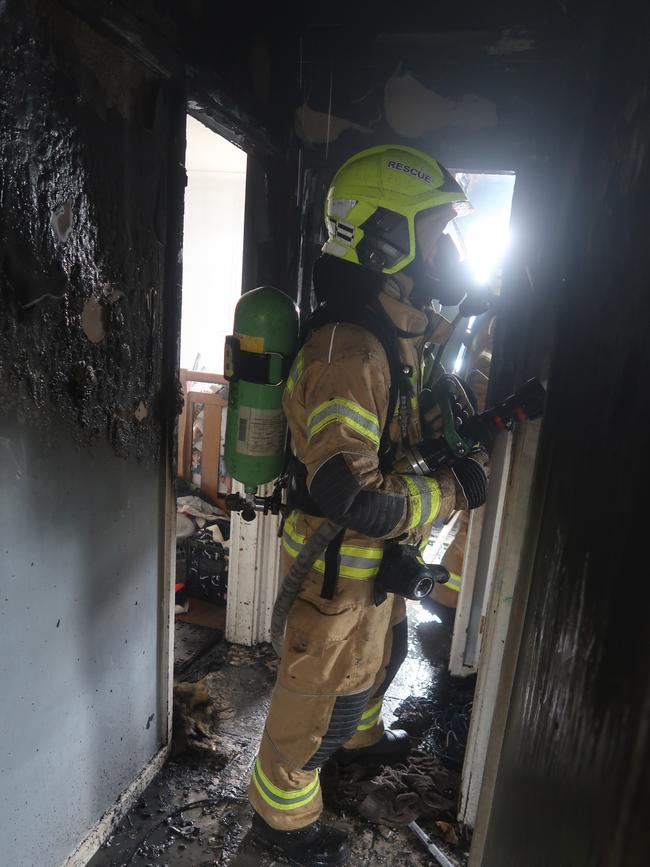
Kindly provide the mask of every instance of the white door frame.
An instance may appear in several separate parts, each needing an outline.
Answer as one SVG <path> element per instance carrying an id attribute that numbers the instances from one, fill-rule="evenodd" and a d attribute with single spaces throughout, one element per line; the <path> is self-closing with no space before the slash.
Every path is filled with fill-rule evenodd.
<path id="1" fill-rule="evenodd" d="M 508 437 L 509 442 L 502 466 L 503 484 L 499 485 L 497 524 L 485 541 L 493 547 L 488 563 L 490 570 L 489 592 L 486 602 L 477 680 L 461 782 L 461 791 L 458 821 L 475 829 L 470 862 L 471 867 L 479 866 L 482 853 L 482 837 L 477 828 L 479 812 L 489 814 L 511 689 L 513 666 L 504 661 L 507 653 L 515 660 L 519 645 L 519 634 L 513 658 L 511 640 L 521 623 L 517 615 L 511 618 L 513 598 L 522 569 L 530 508 L 530 499 L 541 421 L 527 423 Z"/>
<path id="2" fill-rule="evenodd" d="M 492 453 L 490 464 L 490 481 L 487 499 L 484 507 L 471 511 L 457 608 L 451 647 L 449 670 L 452 675 L 461 677 L 476 673 L 482 641 L 486 607 L 494 579 L 497 551 L 510 468 L 512 444 L 512 433 L 504 432 L 497 437 Z"/>
<path id="3" fill-rule="evenodd" d="M 280 520 L 279 516 L 257 514 L 255 520 L 249 523 L 242 520 L 240 513 L 232 512 L 231 517 L 231 527 L 226 625 L 226 639 L 237 644 L 250 645 L 270 641 L 271 616 L 280 580 L 280 541 L 277 534 Z M 259 495 L 266 496 L 272 494 L 273 484 L 262 487 Z M 233 492 L 243 493 L 243 486 L 236 482 L 233 486 Z"/>

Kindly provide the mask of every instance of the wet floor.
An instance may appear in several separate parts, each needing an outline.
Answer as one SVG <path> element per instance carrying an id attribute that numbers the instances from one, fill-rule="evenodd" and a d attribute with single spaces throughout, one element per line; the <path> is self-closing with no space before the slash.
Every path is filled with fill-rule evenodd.
<path id="1" fill-rule="evenodd" d="M 170 760 L 90 863 L 89 867 L 199 867 L 214 865 L 278 867 L 287 863 L 261 852 L 249 835 L 250 811 L 246 801 L 246 789 L 270 698 L 275 672 L 275 660 L 271 648 L 248 649 L 224 644 L 200 663 L 178 693 L 186 703 L 176 707 L 175 744 L 183 753 Z M 348 831 L 351 851 L 350 864 L 359 867 L 386 865 L 393 867 L 424 867 L 435 863 L 408 828 L 370 822 L 357 814 L 354 803 L 332 790 L 327 808 L 328 819 Z M 409 609 L 410 643 L 409 655 L 385 698 L 385 723 L 390 726 L 400 715 L 394 712 L 405 703 L 411 709 L 434 691 L 441 670 L 421 654 L 423 645 L 434 659 L 447 647 L 443 629 L 417 604 Z M 193 678 L 211 699 L 196 708 L 191 707 L 195 691 Z M 440 846 L 433 816 L 420 821 Z M 447 849 L 453 864 L 463 864 Z M 368 783 L 360 781 L 361 793 Z"/>
<path id="2" fill-rule="evenodd" d="M 417 697 L 428 695 L 436 679 L 437 669 L 432 663 L 437 663 L 444 657 L 449 645 L 449 638 L 436 615 L 430 613 L 419 603 L 409 602 L 407 608 L 409 628 L 409 649 L 407 657 L 390 687 L 384 701 L 383 714 L 385 723 L 389 728 L 395 720 L 394 709 L 404 700 L 410 696 Z"/>

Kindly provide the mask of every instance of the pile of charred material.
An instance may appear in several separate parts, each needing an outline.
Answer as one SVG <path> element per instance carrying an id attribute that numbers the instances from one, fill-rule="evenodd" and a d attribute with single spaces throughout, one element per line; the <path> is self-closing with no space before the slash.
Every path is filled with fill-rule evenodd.
<path id="1" fill-rule="evenodd" d="M 461 770 L 468 733 L 475 679 L 452 678 L 442 666 L 428 696 L 407 698 L 397 709 L 394 727 L 404 729 L 411 735 L 413 747 L 405 763 L 394 767 L 369 767 L 354 764 L 344 768 L 331 761 L 323 770 L 322 781 L 326 800 L 346 812 L 357 813 L 380 826 L 399 827 L 417 821 L 425 827 L 432 837 L 446 844 L 461 863 L 465 861 L 469 842 L 464 831 L 457 823 L 457 809 Z"/>

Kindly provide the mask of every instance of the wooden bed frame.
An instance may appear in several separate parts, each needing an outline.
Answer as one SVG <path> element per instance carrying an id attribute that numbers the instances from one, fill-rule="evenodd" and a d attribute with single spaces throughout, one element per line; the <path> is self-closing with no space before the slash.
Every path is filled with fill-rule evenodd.
<path id="1" fill-rule="evenodd" d="M 223 508 L 223 496 L 219 492 L 219 474 L 221 451 L 222 409 L 227 406 L 227 400 L 220 395 L 209 392 L 191 390 L 191 384 L 199 382 L 226 385 L 226 381 L 223 375 L 180 369 L 180 379 L 184 401 L 183 410 L 179 420 L 178 435 L 178 477 L 192 482 L 191 462 L 192 464 L 194 405 L 204 404 L 204 416 L 201 471 L 201 489 L 211 501 Z"/>

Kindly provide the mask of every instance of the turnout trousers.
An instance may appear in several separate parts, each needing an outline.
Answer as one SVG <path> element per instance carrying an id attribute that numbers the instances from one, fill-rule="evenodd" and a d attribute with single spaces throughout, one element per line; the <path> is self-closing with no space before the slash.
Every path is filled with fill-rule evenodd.
<path id="1" fill-rule="evenodd" d="M 374 605 L 374 578 L 381 560 L 382 548 L 379 540 L 354 538 L 348 541 L 347 534 L 340 551 L 339 575 L 334 599 L 321 598 L 324 562 L 316 561 L 288 615 L 282 658 L 258 754 L 252 772 L 248 795 L 253 808 L 269 825 L 280 830 L 296 830 L 316 820 L 322 811 L 319 768 L 339 747 L 358 748 L 378 743 L 384 732 L 381 712 L 383 697 L 407 653 L 407 628 L 405 600 L 392 594 L 379 606 Z M 306 535 L 321 521 L 294 511 L 287 522 L 283 542 L 283 575 Z"/>

